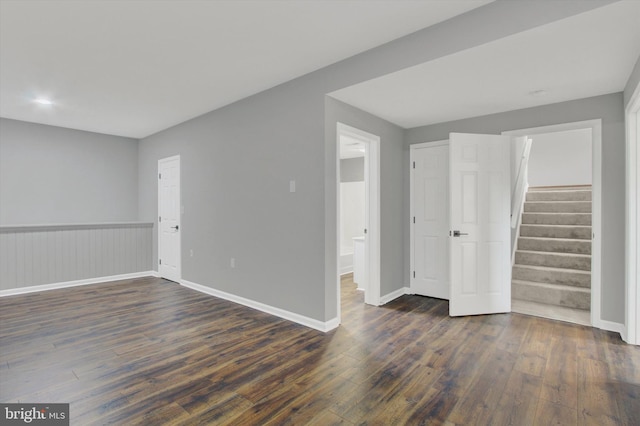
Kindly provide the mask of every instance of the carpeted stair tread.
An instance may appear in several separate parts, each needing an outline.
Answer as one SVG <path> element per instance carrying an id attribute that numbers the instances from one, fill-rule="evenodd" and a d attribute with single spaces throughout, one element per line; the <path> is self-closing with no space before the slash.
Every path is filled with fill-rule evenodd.
<path id="1" fill-rule="evenodd" d="M 514 279 L 511 284 L 522 284 L 533 285 L 537 286 L 541 288 L 554 289 L 560 289 L 570 291 L 574 291 L 580 293 L 590 294 L 591 290 L 588 288 L 578 287 L 566 285 L 549 283 L 538 282 L 522 280 Z"/>
<path id="2" fill-rule="evenodd" d="M 516 251 L 515 263 L 519 265 L 541 266 L 555 268 L 573 269 L 587 271 L 591 271 L 591 255 L 586 254 L 542 251 L 520 250 Z"/>
<path id="3" fill-rule="evenodd" d="M 538 224 L 522 224 L 520 228 L 520 236 L 525 237 L 554 238 L 574 239 L 585 240 L 591 240 L 592 229 L 591 226 L 579 225 L 560 225 Z"/>
<path id="4" fill-rule="evenodd" d="M 589 188 L 584 190 L 572 190 L 538 191 L 531 191 L 526 193 L 526 201 L 592 201 L 592 192 Z"/>
<path id="5" fill-rule="evenodd" d="M 518 300 L 522 300 L 577 309 L 589 310 L 591 301 L 591 293 L 589 289 L 555 284 L 542 283 L 520 280 L 512 280 L 512 298 Z"/>
<path id="6" fill-rule="evenodd" d="M 524 212 L 530 213 L 530 212 L 553 213 L 591 213 L 591 201 L 526 201 L 524 204 Z"/>
<path id="7" fill-rule="evenodd" d="M 523 212 L 522 217 L 522 224 L 534 224 L 557 225 L 573 225 L 590 226 L 592 217 L 591 213 L 577 213 L 555 212 L 551 213 L 547 212 Z"/>
<path id="8" fill-rule="evenodd" d="M 589 288 L 591 283 L 591 273 L 587 271 L 563 268 L 555 268 L 549 267 L 515 264 L 512 275 L 513 279 L 519 280 L 571 286 Z"/>
<path id="9" fill-rule="evenodd" d="M 582 254 L 591 254 L 591 240 L 560 238 L 536 237 L 518 237 L 518 250 L 535 251 L 556 252 Z"/>

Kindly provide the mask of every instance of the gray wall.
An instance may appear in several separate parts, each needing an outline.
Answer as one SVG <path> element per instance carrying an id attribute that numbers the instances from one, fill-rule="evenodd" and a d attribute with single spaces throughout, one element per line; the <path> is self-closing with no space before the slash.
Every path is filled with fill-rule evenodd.
<path id="1" fill-rule="evenodd" d="M 323 96 L 310 96 L 309 88 L 294 81 L 179 125 L 140 141 L 139 151 L 140 213 L 142 220 L 157 221 L 157 160 L 179 154 L 181 158 L 182 215 L 182 279 L 210 287 L 319 320 L 324 321 L 324 212 L 322 203 L 324 192 Z M 296 180 L 296 193 L 289 193 L 289 180 Z M 157 265 L 157 244 L 154 243 L 154 265 Z M 231 257 L 235 258 L 236 268 L 229 267 Z"/>
<path id="2" fill-rule="evenodd" d="M 137 220 L 137 188 L 138 148 L 136 139 L 119 137 L 0 118 L 0 225 L 106 222 Z"/>
<path id="3" fill-rule="evenodd" d="M 624 103 L 625 109 L 628 104 L 636 88 L 640 82 L 640 55 L 637 60 L 630 76 L 625 86 L 624 93 Z"/>
<path id="4" fill-rule="evenodd" d="M 592 140 L 591 129 L 580 129 L 569 131 L 532 135 L 532 143 L 528 167 L 528 180 L 530 186 L 549 186 L 592 185 Z"/>
<path id="5" fill-rule="evenodd" d="M 154 222 L 157 216 L 157 193 L 155 176 L 158 159 L 177 154 L 182 156 L 183 220 L 183 278 L 326 322 L 336 316 L 336 167 L 335 119 L 340 119 L 340 107 L 328 100 L 325 112 L 325 94 L 354 84 L 489 42 L 610 3 L 605 1 L 561 2 L 551 8 L 540 2 L 495 2 L 324 68 L 141 140 L 139 148 L 139 219 Z M 382 255 L 383 293 L 402 286 L 403 260 L 408 239 L 404 240 L 402 232 L 408 203 L 408 178 L 401 173 L 408 162 L 403 158 L 401 145 L 384 142 L 382 156 Z M 296 178 L 298 190 L 295 194 L 288 193 L 288 181 Z M 236 257 L 237 268 L 229 269 L 229 257 Z M 396 141 L 390 129 L 384 140 Z M 184 255 L 194 249 L 193 258 Z M 404 184 L 406 193 L 399 192 Z"/>
<path id="6" fill-rule="evenodd" d="M 406 141 L 405 156 L 408 163 L 408 144 L 447 139 L 450 132 L 498 134 L 503 131 L 535 127 L 594 119 L 602 120 L 602 259 L 602 298 L 601 305 L 602 319 L 624 324 L 625 300 L 624 260 L 625 152 L 625 139 L 623 101 L 623 93 L 617 93 L 595 97 L 490 115 L 411 129 L 406 132 Z M 405 234 L 408 242 L 408 225 Z"/>
<path id="7" fill-rule="evenodd" d="M 356 157 L 358 158 L 340 159 L 340 174 L 341 182 L 357 182 L 364 181 L 364 157 Z"/>

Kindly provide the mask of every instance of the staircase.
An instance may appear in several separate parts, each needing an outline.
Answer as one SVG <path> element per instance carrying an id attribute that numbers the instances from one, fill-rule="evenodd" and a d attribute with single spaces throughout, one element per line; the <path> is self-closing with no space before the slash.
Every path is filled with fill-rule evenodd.
<path id="1" fill-rule="evenodd" d="M 515 311 L 517 305 L 549 312 L 568 312 L 576 310 L 583 320 L 574 322 L 588 323 L 588 313 L 590 309 L 591 263 L 591 186 L 580 187 L 530 188 L 526 195 L 512 276 L 512 295 Z M 566 319 L 552 315 L 541 315 L 561 319 Z M 521 309 L 520 312 L 531 313 Z"/>

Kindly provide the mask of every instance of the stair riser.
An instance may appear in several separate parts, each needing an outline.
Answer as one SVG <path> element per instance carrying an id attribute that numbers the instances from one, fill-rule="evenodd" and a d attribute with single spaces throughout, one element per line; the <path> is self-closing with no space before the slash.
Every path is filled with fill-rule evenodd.
<path id="1" fill-rule="evenodd" d="M 590 310 L 590 294 L 582 292 L 574 292 L 563 289 L 556 290 L 547 288 L 543 289 L 530 285 L 519 283 L 512 283 L 512 297 L 517 299 L 566 307 L 577 309 Z"/>
<path id="2" fill-rule="evenodd" d="M 592 201 L 592 195 L 591 191 L 534 191 L 532 192 L 527 192 L 526 197 L 526 201 Z"/>
<path id="3" fill-rule="evenodd" d="M 568 227 L 554 226 L 532 225 L 526 225 L 522 224 L 520 228 L 520 235 L 524 237 L 564 238 L 575 239 L 591 240 L 591 227 L 586 226 L 584 227 Z"/>
<path id="4" fill-rule="evenodd" d="M 522 224 L 535 224 L 558 225 L 572 225 L 591 226 L 591 214 L 586 213 L 582 214 L 562 214 L 528 213 L 524 212 L 522 216 Z"/>
<path id="5" fill-rule="evenodd" d="M 555 252 L 581 254 L 591 254 L 591 240 L 571 240 L 547 239 L 539 240 L 541 239 L 524 238 L 522 237 L 518 239 L 518 249 L 528 251 Z"/>
<path id="6" fill-rule="evenodd" d="M 513 270 L 513 279 L 528 281 L 565 285 L 586 288 L 590 288 L 591 282 L 591 276 L 589 273 L 581 272 L 571 272 L 551 269 L 547 270 L 535 270 L 514 265 Z"/>
<path id="7" fill-rule="evenodd" d="M 524 212 L 534 212 L 557 213 L 591 213 L 591 202 L 525 202 L 524 207 Z"/>
<path id="8" fill-rule="evenodd" d="M 539 266 L 590 271 L 591 269 L 591 258 L 577 255 L 560 255 L 552 252 L 546 253 L 535 253 L 516 251 L 515 264 L 526 265 Z"/>

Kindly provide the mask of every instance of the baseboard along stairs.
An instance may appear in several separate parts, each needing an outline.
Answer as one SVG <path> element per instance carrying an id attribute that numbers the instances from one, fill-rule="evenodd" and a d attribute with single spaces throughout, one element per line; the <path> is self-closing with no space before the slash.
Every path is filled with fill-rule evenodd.
<path id="1" fill-rule="evenodd" d="M 572 310 L 584 320 L 575 322 L 588 322 L 591 300 L 591 199 L 592 193 L 590 185 L 575 187 L 532 187 L 526 194 L 512 275 L 512 296 L 514 305 L 533 306 L 546 311 L 563 311 L 570 314 Z"/>

